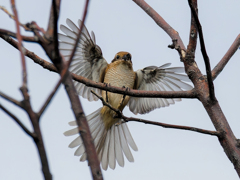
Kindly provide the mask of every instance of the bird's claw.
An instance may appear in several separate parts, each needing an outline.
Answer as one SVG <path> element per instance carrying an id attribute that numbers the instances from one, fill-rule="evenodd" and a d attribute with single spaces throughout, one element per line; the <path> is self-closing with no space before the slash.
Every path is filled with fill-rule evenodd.
<path id="1" fill-rule="evenodd" d="M 108 92 L 106 91 L 105 90 L 106 94 L 106 102 L 108 103 L 109 102 L 108 99 Z M 105 87 L 109 87 L 110 85 L 110 83 L 105 83 L 104 81 Z"/>
<path id="2" fill-rule="evenodd" d="M 122 100 L 119 106 L 119 107 L 122 106 L 123 103 L 125 99 L 126 95 L 124 94 L 122 98 Z M 123 86 L 122 88 L 126 88 L 125 92 L 129 91 L 131 89 L 128 87 Z"/>

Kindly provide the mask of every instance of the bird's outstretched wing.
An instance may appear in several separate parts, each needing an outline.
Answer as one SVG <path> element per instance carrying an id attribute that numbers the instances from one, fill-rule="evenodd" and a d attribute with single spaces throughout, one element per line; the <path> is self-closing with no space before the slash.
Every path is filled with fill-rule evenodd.
<path id="1" fill-rule="evenodd" d="M 71 72 L 97 82 L 103 82 L 103 78 L 105 70 L 108 64 L 106 60 L 103 58 L 101 49 L 96 43 L 95 36 L 93 32 L 91 32 L 91 37 L 86 27 L 84 25 L 82 31 L 78 45 L 72 62 L 69 68 Z M 67 19 L 66 22 L 69 28 L 63 25 L 60 26 L 60 28 L 64 34 L 58 34 L 59 42 L 59 47 L 60 51 L 64 57 L 68 60 L 70 56 L 76 40 L 79 29 L 70 19 Z M 88 87 L 81 83 L 75 81 L 74 84 L 79 95 L 89 100 L 89 101 L 98 100 L 98 98 L 91 93 L 90 90 L 94 90 L 97 94 L 101 95 L 101 90 L 96 88 Z M 78 23 L 80 26 L 81 22 L 79 19 Z"/>
<path id="2" fill-rule="evenodd" d="M 151 91 L 182 91 L 183 89 L 188 90 L 192 89 L 192 86 L 182 81 L 190 82 L 190 80 L 187 76 L 186 74 L 180 74 L 178 73 L 183 73 L 185 72 L 183 67 L 168 67 L 172 64 L 170 62 L 159 67 L 154 66 L 150 66 L 136 71 L 137 76 L 136 85 L 136 89 L 140 90 Z M 180 98 L 176 99 L 152 98 L 143 98 L 131 97 L 128 104 L 131 111 L 135 114 L 144 114 L 149 112 L 157 108 L 164 107 L 168 106 L 175 103 L 175 101 L 181 101 L 181 99 Z"/>

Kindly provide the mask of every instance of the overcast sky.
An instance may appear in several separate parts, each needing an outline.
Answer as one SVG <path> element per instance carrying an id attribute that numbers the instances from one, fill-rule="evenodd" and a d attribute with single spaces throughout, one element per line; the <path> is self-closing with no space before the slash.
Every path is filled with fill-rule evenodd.
<path id="1" fill-rule="evenodd" d="M 169 129 L 133 122 L 127 124 L 140 151 L 132 153 L 136 162 L 131 163 L 126 160 L 124 168 L 117 166 L 115 170 L 102 171 L 104 178 L 110 180 L 134 179 L 169 180 L 192 180 L 213 179 L 224 180 L 228 179 L 235 180 L 239 178 L 216 137 L 188 131 Z M 86 24 L 89 31 L 94 30 L 97 43 L 101 48 L 104 56 L 109 63 L 118 51 L 129 51 L 132 55 L 133 66 L 135 70 L 152 65 L 158 66 L 170 62 L 174 66 L 183 66 L 176 51 L 167 47 L 171 42 L 169 36 L 140 8 L 133 2 L 129 0 L 118 1 L 104 0 L 99 1 L 95 0 L 90 3 Z M 86 162 L 79 162 L 79 157 L 74 156 L 74 149 L 69 149 L 68 144 L 75 138 L 63 136 L 63 132 L 69 129 L 68 122 L 74 119 L 64 88 L 61 87 L 41 119 L 41 127 L 51 171 L 55 180 L 69 179 L 73 180 L 84 179 L 91 179 L 90 172 Z M 0 110 L 0 179 L 13 180 L 17 179 L 32 180 L 39 180 L 43 179 L 40 162 L 35 145 L 32 140 L 19 127 L 10 117 Z M 211 62 L 212 68 L 218 63 L 240 32 L 240 0 L 235 0 L 199 1 L 199 14 L 202 25 L 207 51 Z M 224 70 L 214 82 L 216 95 L 220 105 L 236 137 L 240 139 L 239 100 L 240 84 L 238 78 L 240 74 L 239 70 L 240 64 L 238 50 Z M 200 102 L 195 99 L 183 99 L 183 101 L 169 107 L 155 110 L 149 114 L 136 116 L 147 119 L 167 123 L 191 126 L 207 129 L 214 130 L 212 123 Z M 0 91 L 1 91 L 19 100 L 23 99 L 19 90 L 21 84 L 21 69 L 19 52 L 0 38 L 1 65 L 0 70 Z M 190 26 L 190 11 L 187 0 L 152 0 L 148 2 L 174 29 L 178 31 L 186 47 L 187 46 Z M 28 82 L 32 105 L 35 111 L 38 111 L 58 80 L 60 75 L 44 69 L 27 58 Z M 40 26 L 46 29 L 50 10 L 50 1 L 45 0 L 40 1 L 26 0 L 17 2 L 17 7 L 21 23 L 36 21 Z M 84 1 L 70 1 L 62 0 L 59 24 L 66 25 L 65 21 L 68 17 L 75 23 L 82 18 Z M 0 103 L 12 111 L 30 130 L 32 127 L 25 112 L 6 101 L 0 98 Z M 4 12 L 0 11 L 1 28 L 16 31 L 14 22 Z M 101 102 L 90 102 L 81 98 L 85 113 L 89 114 L 101 106 Z M 39 45 L 32 43 L 24 43 L 24 46 L 49 62 L 49 60 Z M 201 70 L 205 75 L 205 68 L 198 43 L 196 54 L 196 62 Z M 10 1 L 0 1 L 0 4 L 11 10 Z M 127 116 L 135 116 L 126 107 L 123 113 Z M 21 29 L 23 35 L 33 35 L 25 32 Z"/>

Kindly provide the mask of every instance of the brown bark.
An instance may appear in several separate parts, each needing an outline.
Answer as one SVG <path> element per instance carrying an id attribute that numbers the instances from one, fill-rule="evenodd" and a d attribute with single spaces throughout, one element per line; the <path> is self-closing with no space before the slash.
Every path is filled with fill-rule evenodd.
<path id="1" fill-rule="evenodd" d="M 230 161 L 232 162 L 236 171 L 240 178 L 240 150 L 238 141 L 235 137 L 222 111 L 214 94 L 214 87 L 212 82 L 222 70 L 230 59 L 231 57 L 236 51 L 240 44 L 239 35 L 236 39 L 226 54 L 212 72 L 211 71 L 210 63 L 205 47 L 204 43 L 202 30 L 200 22 L 197 15 L 197 0 L 189 0 L 189 5 L 192 11 L 191 24 L 188 48 L 187 49 L 186 54 L 182 53 L 180 57 L 184 63 L 186 72 L 193 83 L 196 91 L 197 97 L 201 102 L 206 110 L 209 116 L 217 131 L 221 134 L 218 139 Z M 163 28 L 172 39 L 174 44 L 174 38 L 167 30 L 169 29 L 171 33 L 173 28 L 161 20 L 163 19 L 160 15 L 156 15 L 154 10 L 154 13 L 149 13 L 149 11 L 153 11 L 153 9 L 147 5 L 145 1 L 141 0 L 134 0 L 140 7 L 144 9 L 151 18 L 160 23 L 159 27 Z M 197 41 L 197 33 L 199 33 L 200 39 L 200 43 L 205 64 L 206 65 L 207 77 L 203 75 L 197 66 L 195 59 L 195 52 Z M 178 52 L 182 52 L 184 46 L 180 46 L 180 51 L 178 48 Z M 179 42 L 180 37 L 177 37 Z"/>

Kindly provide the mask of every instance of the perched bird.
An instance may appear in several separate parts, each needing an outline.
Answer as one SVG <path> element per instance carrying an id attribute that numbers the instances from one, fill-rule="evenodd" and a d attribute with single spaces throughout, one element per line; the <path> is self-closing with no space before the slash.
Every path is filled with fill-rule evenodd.
<path id="1" fill-rule="evenodd" d="M 94 33 L 92 31 L 91 36 L 84 25 L 76 52 L 69 70 L 76 74 L 92 80 L 96 82 L 100 82 L 109 84 L 112 86 L 123 87 L 123 86 L 134 89 L 153 91 L 179 91 L 192 89 L 192 86 L 182 81 L 190 82 L 189 78 L 184 73 L 184 67 L 170 67 L 170 62 L 159 67 L 154 66 L 150 66 L 140 70 L 134 71 L 132 65 L 132 57 L 130 53 L 121 51 L 116 54 L 110 64 L 107 63 L 102 54 L 101 48 L 97 45 Z M 126 123 L 121 123 L 121 119 L 116 117 L 116 113 L 105 105 L 91 114 L 87 116 L 90 129 L 98 155 L 100 161 L 104 170 L 105 170 L 109 167 L 115 170 L 116 160 L 120 166 L 124 167 L 124 160 L 123 153 L 130 162 L 135 161 L 129 148 L 129 145 L 133 150 L 137 151 L 138 149 L 131 135 Z M 122 111 L 127 104 L 130 110 L 135 114 L 145 114 L 157 108 L 168 106 L 175 103 L 175 101 L 181 101 L 181 99 L 145 98 L 131 97 L 104 91 L 96 88 L 88 87 L 81 83 L 75 81 L 74 84 L 79 95 L 91 101 L 98 101 L 97 97 L 91 93 L 91 89 L 100 96 L 113 107 Z M 67 19 L 66 22 L 70 28 L 63 25 L 59 26 L 64 34 L 58 34 L 60 51 L 65 58 L 68 59 L 73 48 L 79 29 L 71 20 Z M 80 161 L 84 161 L 87 159 L 84 146 L 80 137 L 79 136 L 68 146 L 72 148 L 79 146 L 75 152 L 75 156 L 81 156 Z M 78 129 L 75 128 L 63 133 L 67 136 L 78 134 Z M 68 124 L 71 126 L 76 126 L 76 122 L 73 121 Z M 78 23 L 80 26 L 81 22 L 79 19 Z"/>

